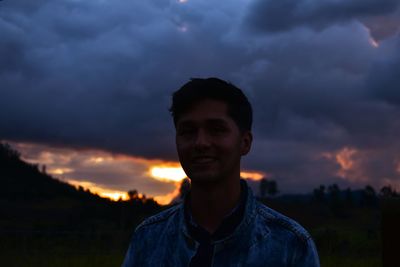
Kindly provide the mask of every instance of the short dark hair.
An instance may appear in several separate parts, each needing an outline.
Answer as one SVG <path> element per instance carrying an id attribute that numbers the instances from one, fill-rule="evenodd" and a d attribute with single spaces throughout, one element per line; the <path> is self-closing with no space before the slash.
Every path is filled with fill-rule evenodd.
<path id="1" fill-rule="evenodd" d="M 172 100 L 172 105 L 169 110 L 173 118 L 175 126 L 176 126 L 178 120 L 183 113 L 187 112 L 190 107 L 195 103 L 205 99 L 212 99 L 224 102 L 228 107 L 228 114 L 235 122 L 241 131 L 251 130 L 252 122 L 252 109 L 251 105 L 241 89 L 240 89 L 231 83 L 217 78 L 212 77 L 207 79 L 199 78 L 193 78 L 181 87 L 180 89 L 173 93 Z"/>

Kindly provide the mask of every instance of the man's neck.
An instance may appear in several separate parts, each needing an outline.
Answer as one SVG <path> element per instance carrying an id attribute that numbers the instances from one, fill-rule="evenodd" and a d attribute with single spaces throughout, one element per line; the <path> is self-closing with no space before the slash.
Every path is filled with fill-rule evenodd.
<path id="1" fill-rule="evenodd" d="M 192 215 L 195 222 L 204 228 L 210 233 L 214 233 L 226 215 L 228 215 L 237 205 L 239 201 L 241 192 L 240 177 L 233 179 L 219 183 L 207 184 L 192 184 L 190 199 L 190 206 Z"/>

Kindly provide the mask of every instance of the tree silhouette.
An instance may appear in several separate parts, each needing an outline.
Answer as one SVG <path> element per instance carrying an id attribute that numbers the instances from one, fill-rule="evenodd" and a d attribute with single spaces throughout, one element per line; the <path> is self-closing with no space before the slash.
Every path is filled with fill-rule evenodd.
<path id="1" fill-rule="evenodd" d="M 390 186 L 392 185 L 389 185 L 382 187 L 380 191 L 380 195 L 383 197 L 396 197 L 398 195 L 396 191 Z"/>
<path id="2" fill-rule="evenodd" d="M 337 205 L 339 201 L 340 190 L 338 185 L 337 184 L 333 184 L 328 186 L 328 192 L 331 204 L 333 205 Z"/>
<path id="3" fill-rule="evenodd" d="M 46 166 L 47 165 L 43 164 L 41 170 L 41 171 L 43 174 L 47 174 Z"/>
<path id="4" fill-rule="evenodd" d="M 132 201 L 138 199 L 139 197 L 138 191 L 135 189 L 131 190 L 130 189 L 127 193 L 130 201 Z"/>
<path id="5" fill-rule="evenodd" d="M 341 191 L 338 185 L 337 184 L 333 184 L 329 186 L 328 185 L 329 202 L 328 204 L 333 214 L 337 217 L 342 217 L 346 216 L 346 211 L 345 200 L 341 195 Z"/>
<path id="6" fill-rule="evenodd" d="M 350 188 L 347 188 L 345 191 L 345 201 L 348 206 L 352 207 L 354 203 L 353 201 L 353 197 L 352 192 Z"/>
<path id="7" fill-rule="evenodd" d="M 274 180 L 270 180 L 268 184 L 267 191 L 268 194 L 273 197 L 274 196 L 279 192 L 278 189 L 277 182 Z"/>
<path id="8" fill-rule="evenodd" d="M 364 189 L 362 195 L 362 202 L 364 205 L 371 206 L 376 204 L 377 202 L 377 198 L 376 193 L 374 189 L 371 185 L 367 185 Z"/>
<path id="9" fill-rule="evenodd" d="M 15 150 L 7 143 L 0 143 L 0 157 L 4 159 L 15 160 L 19 160 L 21 155 L 20 154 L 19 152 Z"/>
<path id="10" fill-rule="evenodd" d="M 264 198 L 266 194 L 267 190 L 267 181 L 264 177 L 260 182 L 259 186 L 259 190 L 260 196 Z"/>
<path id="11" fill-rule="evenodd" d="M 320 185 L 319 188 L 315 188 L 313 191 L 313 198 L 318 202 L 324 202 L 325 200 L 325 187 L 324 185 Z"/>
<path id="12" fill-rule="evenodd" d="M 265 178 L 263 178 L 260 182 L 259 186 L 260 196 L 264 198 L 267 194 L 272 197 L 276 195 L 279 191 L 278 190 L 277 182 L 274 180 L 269 180 Z"/>

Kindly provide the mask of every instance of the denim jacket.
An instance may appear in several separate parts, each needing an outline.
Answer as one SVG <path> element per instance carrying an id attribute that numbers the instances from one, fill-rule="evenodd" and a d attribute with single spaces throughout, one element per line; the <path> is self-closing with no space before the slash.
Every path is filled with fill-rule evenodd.
<path id="1" fill-rule="evenodd" d="M 256 200 L 248 186 L 248 191 L 244 215 L 242 220 L 233 233 L 223 239 L 214 241 L 214 253 L 212 261 L 212 267 L 248 266 L 253 267 L 263 266 L 280 267 L 319 267 L 319 260 L 316 248 L 310 235 L 303 227 L 291 219 L 267 207 Z M 149 266 L 154 267 L 159 266 L 178 267 L 189 266 L 190 260 L 196 253 L 199 243 L 190 235 L 185 222 L 184 205 L 179 204 L 145 220 L 136 228 L 122 266 L 127 267 L 144 267 Z"/>

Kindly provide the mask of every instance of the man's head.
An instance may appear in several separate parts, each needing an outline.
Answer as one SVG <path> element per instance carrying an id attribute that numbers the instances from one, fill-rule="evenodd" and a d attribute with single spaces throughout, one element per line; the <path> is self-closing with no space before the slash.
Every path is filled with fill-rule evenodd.
<path id="1" fill-rule="evenodd" d="M 247 98 L 240 89 L 232 84 L 217 78 L 206 78 L 208 79 L 193 78 L 173 94 L 172 104 L 170 111 L 173 117 L 175 125 L 176 126 L 179 118 L 184 113 L 195 103 L 205 99 L 212 99 L 221 101 L 227 104 L 228 108 L 228 114 L 235 122 L 241 131 L 251 131 L 252 121 L 252 108 Z"/>
<path id="2" fill-rule="evenodd" d="M 241 157 L 249 152 L 252 140 L 251 128 L 252 118 L 252 112 L 250 104 L 241 90 L 231 84 L 216 78 L 207 79 L 193 79 L 173 94 L 173 103 L 171 109 L 176 129 L 176 144 L 180 161 L 184 170 L 193 183 L 200 182 L 214 182 L 229 179 L 235 179 L 240 177 L 240 163 Z"/>

